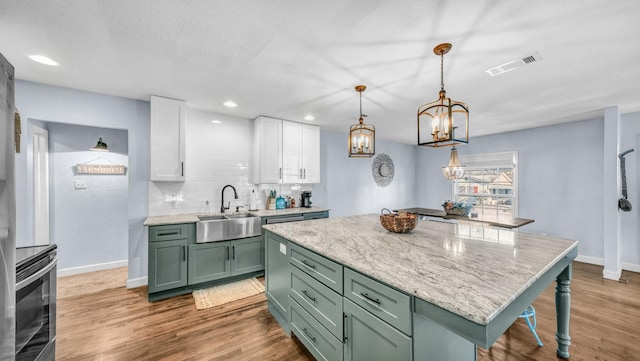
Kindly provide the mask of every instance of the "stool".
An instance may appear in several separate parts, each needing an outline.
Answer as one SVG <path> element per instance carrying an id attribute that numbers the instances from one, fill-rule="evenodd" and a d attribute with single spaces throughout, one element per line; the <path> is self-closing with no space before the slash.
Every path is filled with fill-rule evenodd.
<path id="1" fill-rule="evenodd" d="M 543 346 L 543 344 L 540 339 L 535 330 L 537 322 L 536 321 L 536 312 L 533 306 L 529 305 L 519 316 L 520 318 L 524 318 L 526 321 L 528 326 L 535 338 L 537 342 L 538 346 Z M 533 325 L 530 319 L 533 318 Z"/>

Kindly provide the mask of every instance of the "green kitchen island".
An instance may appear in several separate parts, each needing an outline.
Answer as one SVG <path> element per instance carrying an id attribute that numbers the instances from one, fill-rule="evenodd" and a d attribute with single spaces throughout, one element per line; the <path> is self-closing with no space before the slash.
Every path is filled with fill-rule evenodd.
<path id="1" fill-rule="evenodd" d="M 489 348 L 552 281 L 556 279 L 557 356 L 568 359 L 570 342 L 569 329 L 571 264 L 577 255 L 577 241 L 546 237 L 503 229 L 466 224 L 455 224 L 433 221 L 420 221 L 414 230 L 405 234 L 391 233 L 381 226 L 378 215 L 360 215 L 264 226 L 265 238 L 266 285 L 269 310 L 288 334 L 292 333 L 320 360 L 476 360 L 476 347 Z"/>

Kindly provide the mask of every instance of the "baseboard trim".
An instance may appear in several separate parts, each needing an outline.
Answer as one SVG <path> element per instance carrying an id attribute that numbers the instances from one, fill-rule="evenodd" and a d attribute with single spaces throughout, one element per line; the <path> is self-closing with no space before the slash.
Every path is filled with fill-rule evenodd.
<path id="1" fill-rule="evenodd" d="M 576 261 L 591 264 L 602 266 L 604 266 L 604 262 L 603 258 L 592 257 L 588 256 L 578 255 L 575 260 Z"/>
<path id="2" fill-rule="evenodd" d="M 602 266 L 604 266 L 604 260 L 605 259 L 601 258 L 580 255 L 576 257 L 575 261 Z M 640 273 L 640 264 L 636 264 L 628 262 L 622 262 L 622 270 L 624 270 L 633 272 Z M 611 276 L 615 276 L 616 272 L 607 271 Z M 606 275 L 605 278 L 609 278 Z"/>
<path id="3" fill-rule="evenodd" d="M 148 277 L 139 277 L 141 278 L 129 279 L 126 282 L 126 288 L 128 289 L 140 287 L 149 285 L 148 284 Z"/>
<path id="4" fill-rule="evenodd" d="M 624 262 L 622 264 L 622 269 L 628 271 L 640 273 L 640 265 Z"/>
<path id="5" fill-rule="evenodd" d="M 121 260 L 123 261 L 118 261 L 99 264 L 90 265 L 63 269 L 57 269 L 57 277 L 66 276 L 87 273 L 91 272 L 104 270 L 128 266 L 128 260 Z"/>

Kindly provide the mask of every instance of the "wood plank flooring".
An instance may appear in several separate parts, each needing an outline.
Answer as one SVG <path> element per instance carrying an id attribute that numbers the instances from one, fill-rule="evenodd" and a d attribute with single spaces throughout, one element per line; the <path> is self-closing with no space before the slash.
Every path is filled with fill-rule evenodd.
<path id="1" fill-rule="evenodd" d="M 146 287 L 126 290 L 123 279 L 121 287 L 103 288 L 81 294 L 73 293 L 58 299 L 57 341 L 56 360 L 276 360 L 315 360 L 295 338 L 288 338 L 268 311 L 264 294 L 255 296 L 207 310 L 197 311 L 191 294 L 152 303 L 147 302 Z M 640 338 L 637 329 L 640 324 L 640 274 L 625 271 L 622 277 L 630 280 L 628 284 L 602 280 L 602 267 L 575 262 L 574 266 L 570 331 L 572 339 L 571 360 L 604 360 L 619 361 L 640 360 Z M 524 320 L 517 320 L 489 350 L 478 349 L 478 361 L 556 360 L 555 321 L 555 281 L 534 302 L 538 315 L 537 331 L 545 347 L 538 347 Z M 91 283 L 92 277 L 104 277 L 104 274 L 86 274 L 85 280 L 59 278 L 58 292 L 66 287 L 77 287 L 78 282 Z"/>

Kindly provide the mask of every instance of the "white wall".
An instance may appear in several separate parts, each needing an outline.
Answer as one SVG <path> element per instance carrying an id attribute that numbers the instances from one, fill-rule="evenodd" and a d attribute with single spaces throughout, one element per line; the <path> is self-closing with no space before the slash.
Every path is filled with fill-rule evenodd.
<path id="1" fill-rule="evenodd" d="M 128 203 L 128 175 L 77 174 L 75 167 L 79 163 L 100 164 L 121 164 L 128 167 L 127 131 L 54 123 L 48 123 L 49 144 L 50 192 L 50 240 L 57 244 L 59 261 L 58 268 L 63 271 L 72 268 L 78 268 L 100 264 L 126 261 L 128 257 Z M 100 136 L 108 144 L 109 152 L 95 152 L 88 149 L 95 145 Z M 86 181 L 87 189 L 75 189 L 74 181 Z"/>
<path id="2" fill-rule="evenodd" d="M 347 150 L 348 133 L 321 132 L 321 183 L 313 185 L 312 194 L 313 205 L 322 205 L 331 208 L 330 216 L 344 216 L 358 214 L 374 213 L 379 214 L 382 208 L 394 209 L 418 206 L 415 199 L 416 179 L 416 146 L 376 140 L 376 155 L 383 153 L 389 155 L 394 164 L 395 172 L 393 181 L 386 187 L 380 187 L 375 183 L 372 173 L 372 165 L 374 158 L 349 158 Z"/>
<path id="3" fill-rule="evenodd" d="M 128 130 L 128 152 L 129 156 L 128 181 L 129 196 L 127 202 L 127 223 L 129 280 L 147 276 L 147 232 L 143 224 L 148 212 L 149 148 L 149 127 L 150 111 L 149 102 L 140 101 L 30 82 L 18 80 L 16 84 L 16 106 L 21 114 L 23 132 L 27 129 L 23 137 L 23 147 L 31 135 L 28 128 L 29 119 L 34 120 Z M 31 151 L 27 145 L 22 153 L 16 155 L 17 240 L 24 245 L 34 244 L 33 195 L 33 175 L 31 167 Z"/>

